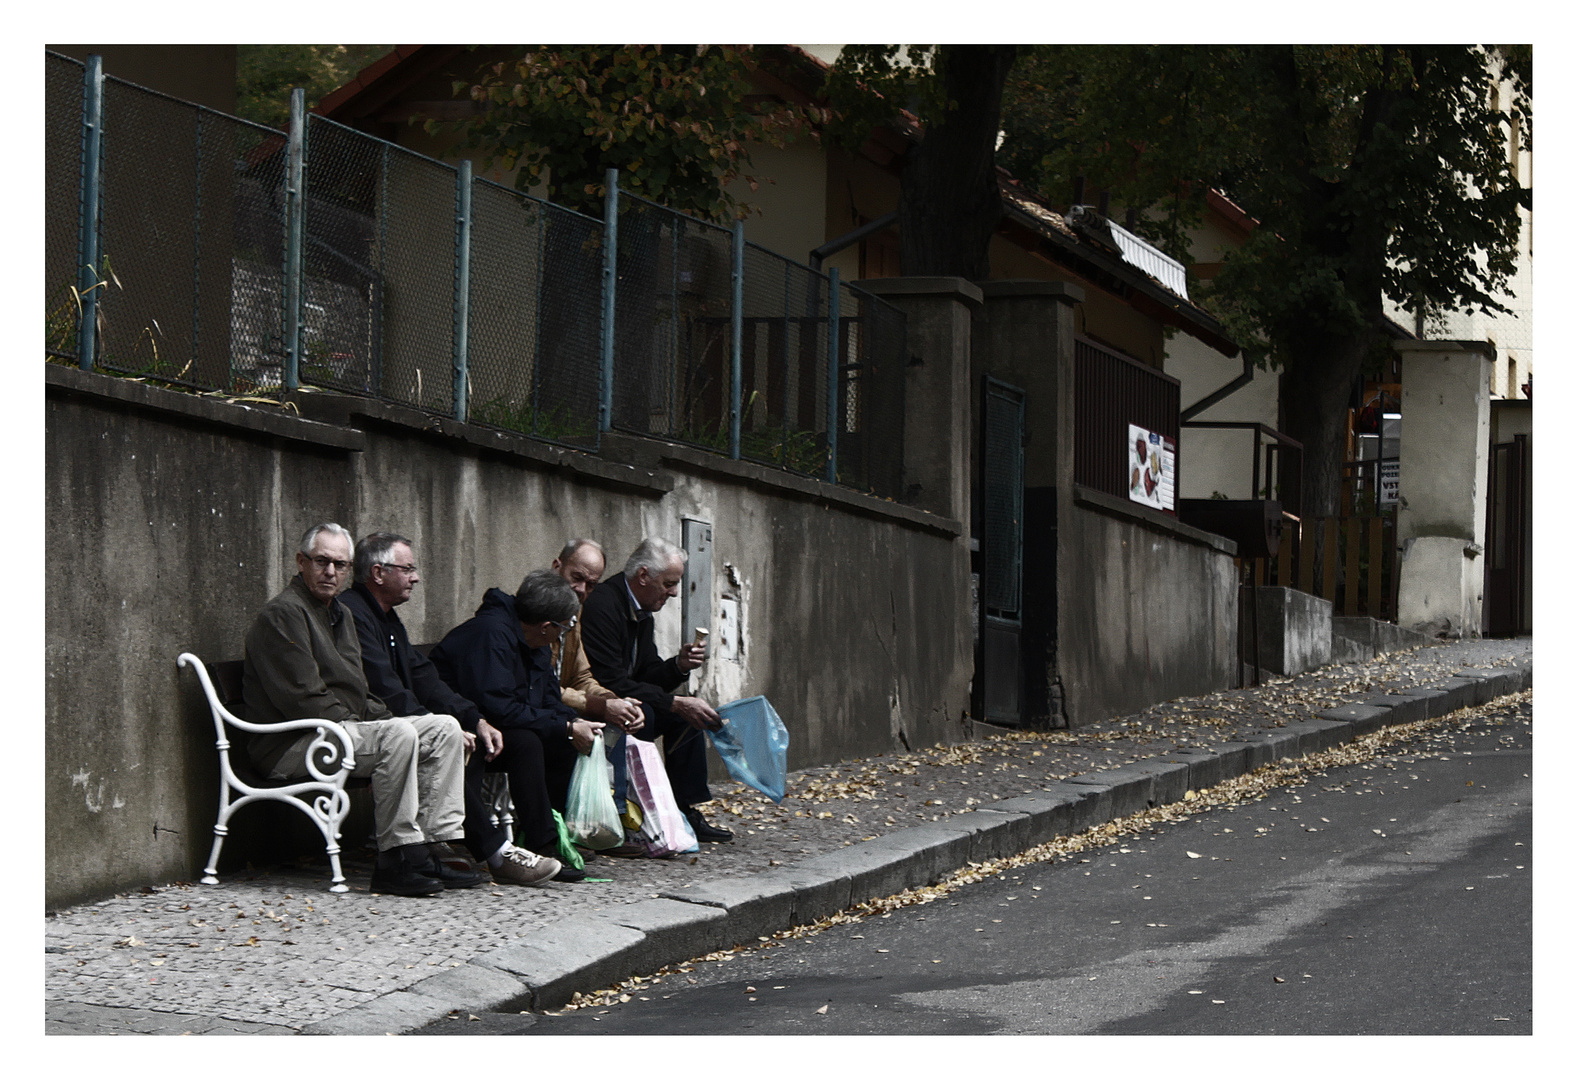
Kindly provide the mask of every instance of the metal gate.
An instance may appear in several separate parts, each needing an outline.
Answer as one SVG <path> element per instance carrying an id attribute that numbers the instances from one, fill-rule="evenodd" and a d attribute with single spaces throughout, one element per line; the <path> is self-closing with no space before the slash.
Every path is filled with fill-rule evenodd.
<path id="1" fill-rule="evenodd" d="M 1023 435 L 1025 396 L 1023 390 L 986 376 L 983 386 L 981 416 L 981 445 L 980 628 L 975 685 L 976 714 L 988 722 L 1016 726 L 1021 723 L 1022 552 L 1024 491 L 1023 482 Z"/>
<path id="2" fill-rule="evenodd" d="M 1488 495 L 1487 563 L 1485 570 L 1485 633 L 1492 636 L 1511 636 L 1531 632 L 1531 612 L 1526 580 L 1530 532 L 1530 448 L 1526 435 L 1517 435 L 1512 442 L 1494 444 L 1490 448 Z"/>

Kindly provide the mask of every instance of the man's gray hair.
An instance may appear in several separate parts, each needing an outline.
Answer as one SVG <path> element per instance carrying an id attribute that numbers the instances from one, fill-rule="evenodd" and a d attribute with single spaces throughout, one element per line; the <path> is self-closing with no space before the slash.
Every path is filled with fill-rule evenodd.
<path id="1" fill-rule="evenodd" d="M 374 565 L 388 565 L 393 556 L 393 548 L 399 544 L 414 546 L 408 538 L 392 532 L 379 531 L 369 534 L 356 544 L 354 555 L 354 580 L 364 582 L 369 579 L 371 570 Z"/>
<path id="2" fill-rule="evenodd" d="M 672 560 L 677 558 L 682 565 L 687 563 L 687 553 L 681 548 L 663 539 L 656 537 L 646 537 L 630 556 L 625 565 L 624 572 L 626 579 L 633 579 L 641 568 L 645 568 L 651 576 L 655 577 L 664 572 Z"/>
<path id="3" fill-rule="evenodd" d="M 531 572 L 525 577 L 515 595 L 514 602 L 517 618 L 528 625 L 546 622 L 566 623 L 580 612 L 580 600 L 568 583 L 550 568 Z"/>
<path id="4" fill-rule="evenodd" d="M 325 532 L 338 535 L 343 538 L 348 546 L 354 548 L 354 540 L 348 530 L 336 523 L 329 522 L 313 525 L 302 536 L 298 549 L 300 554 L 310 557 L 314 543 L 320 534 Z"/>
<path id="5" fill-rule="evenodd" d="M 602 558 L 605 566 L 606 560 L 605 551 L 599 543 L 593 540 L 584 538 L 576 538 L 568 541 L 561 550 L 557 558 L 560 563 L 565 565 L 584 547 L 590 547 Z"/>

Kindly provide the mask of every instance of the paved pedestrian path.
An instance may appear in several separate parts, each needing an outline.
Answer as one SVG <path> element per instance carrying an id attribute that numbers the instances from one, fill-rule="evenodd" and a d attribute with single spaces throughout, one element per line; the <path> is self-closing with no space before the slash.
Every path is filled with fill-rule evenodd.
<path id="1" fill-rule="evenodd" d="M 895 880 L 869 874 L 882 852 L 948 827 L 1025 817 L 1025 799 L 1077 776 L 1086 782 L 1140 761 L 1214 761 L 1243 741 L 1282 748 L 1339 726 L 1319 723 L 1319 714 L 1398 691 L 1449 685 L 1457 696 L 1530 681 L 1532 638 L 1424 646 L 1265 685 L 1179 700 L 1074 732 L 1019 733 L 973 724 L 966 741 L 800 770 L 780 806 L 734 783 L 715 784 L 710 816 L 736 833 L 736 841 L 669 860 L 591 860 L 588 875 L 609 881 L 527 888 L 485 886 L 429 899 L 369 894 L 370 852 L 345 859 L 350 893 L 329 894 L 325 861 L 231 876 L 215 887 L 173 882 L 46 915 L 46 1031 L 51 1033 L 260 1034 L 408 1031 L 459 1008 L 481 1009 L 513 1000 L 543 1006 L 684 956 L 687 945 L 786 917 L 791 907 L 766 902 L 817 887 L 829 871 L 842 882 Z M 966 852 L 966 843 L 925 849 L 930 863 Z M 965 817 L 1009 799 L 1001 813 Z"/>

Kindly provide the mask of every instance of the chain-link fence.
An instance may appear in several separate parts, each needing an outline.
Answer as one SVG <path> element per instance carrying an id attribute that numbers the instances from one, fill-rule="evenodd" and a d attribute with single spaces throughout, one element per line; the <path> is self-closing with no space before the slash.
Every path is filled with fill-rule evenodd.
<path id="1" fill-rule="evenodd" d="M 828 382 L 830 283 L 825 276 L 749 242 L 743 252 L 743 312 L 741 324 L 741 398 L 740 451 L 743 458 L 784 467 L 803 474 L 825 477 L 829 459 L 828 420 L 839 390 Z"/>
<path id="2" fill-rule="evenodd" d="M 603 223 L 478 178 L 473 184 L 469 296 L 469 411 L 470 421 L 518 431 L 572 446 L 595 447 L 598 443 L 601 355 L 601 280 L 604 245 Z"/>
<path id="3" fill-rule="evenodd" d="M 80 309 L 76 293 L 80 219 L 84 64 L 62 56 L 45 54 L 45 227 L 46 359 L 74 363 L 78 358 L 78 328 Z"/>
<path id="4" fill-rule="evenodd" d="M 327 389 L 366 394 L 440 414 L 454 415 L 458 170 L 315 115 L 307 117 L 304 162 L 300 381 Z"/>
<path id="5" fill-rule="evenodd" d="M 322 117 L 306 116 L 294 137 L 106 76 L 99 95 L 90 66 L 46 53 L 46 359 L 184 387 L 240 395 L 274 395 L 298 385 L 363 395 L 594 451 L 605 428 L 676 441 L 902 499 L 904 320 L 897 308 L 742 239 L 741 234 L 626 194 L 619 199 L 611 328 L 604 309 L 610 234 L 606 223 L 477 178 L 468 173 Z"/>
<path id="6" fill-rule="evenodd" d="M 617 272 L 612 425 L 619 429 L 728 452 L 731 440 L 732 362 L 733 343 L 732 232 L 630 195 L 621 195 L 617 234 Z"/>
<path id="7" fill-rule="evenodd" d="M 908 361 L 905 317 L 899 310 L 883 300 L 848 284 L 841 284 L 839 301 L 840 343 L 840 424 L 837 435 L 837 483 L 900 501 L 907 499 L 903 468 L 906 369 Z"/>

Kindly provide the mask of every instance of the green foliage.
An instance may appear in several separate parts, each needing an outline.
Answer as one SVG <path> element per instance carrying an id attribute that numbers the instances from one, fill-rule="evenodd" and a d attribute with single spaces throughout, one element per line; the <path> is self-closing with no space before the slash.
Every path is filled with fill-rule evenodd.
<path id="1" fill-rule="evenodd" d="M 291 90 L 298 86 L 304 88 L 307 109 L 312 108 L 326 95 L 348 82 L 362 69 L 391 50 L 390 45 L 240 45 L 237 50 L 237 116 L 278 129 L 284 128 L 289 122 L 289 101 Z"/>
<path id="2" fill-rule="evenodd" d="M 756 62 L 749 47 L 624 45 L 620 46 L 521 46 L 515 58 L 483 67 L 472 83 L 455 82 L 454 92 L 486 106 L 482 116 L 456 125 L 429 120 L 428 131 L 458 130 L 464 147 L 484 153 L 483 168 L 517 169 L 516 186 L 523 190 L 545 183 L 549 200 L 600 217 L 607 167 L 620 169 L 620 187 L 672 208 L 715 222 L 745 216 L 750 209 L 723 188 L 741 177 L 755 190 L 761 180 L 749 174 L 751 145 L 781 147 L 825 118 L 819 109 L 786 104 L 760 95 L 749 74 Z"/>
<path id="3" fill-rule="evenodd" d="M 1060 195 L 1082 173 L 1090 193 L 1109 189 L 1114 203 L 1147 211 L 1138 230 L 1185 262 L 1188 230 L 1201 222 L 1207 189 L 1220 189 L 1263 225 L 1231 254 L 1206 297 L 1243 341 L 1262 335 L 1276 345 L 1316 327 L 1323 334 L 1355 335 L 1372 325 L 1381 293 L 1403 304 L 1421 296 L 1434 310 L 1505 310 L 1493 297 L 1513 271 L 1521 207 L 1530 207 L 1530 193 L 1518 186 L 1505 154 L 1513 115 L 1527 149 L 1531 149 L 1530 48 L 1339 46 L 1042 46 L 1021 59 L 1012 77 L 1003 157 L 1042 190 Z"/>
<path id="4" fill-rule="evenodd" d="M 956 105 L 948 101 L 941 76 L 942 48 L 932 45 L 844 45 L 827 77 L 824 91 L 831 108 L 825 133 L 833 142 L 851 149 L 859 147 L 877 125 L 903 123 L 905 111 L 921 122 L 941 116 Z"/>
<path id="5" fill-rule="evenodd" d="M 1017 45 L 845 46 L 826 84 L 834 115 L 831 132 L 843 145 L 857 145 L 882 122 L 914 138 L 902 162 L 899 231 L 902 273 L 912 275 L 956 275 L 972 279 L 989 278 L 989 247 L 1003 210 L 993 156 L 1000 129 L 1004 85 L 1016 60 Z"/>
<path id="6" fill-rule="evenodd" d="M 574 416 L 567 406 L 561 405 L 543 413 L 534 402 L 521 402 L 500 396 L 472 408 L 471 418 L 475 422 L 528 434 L 550 441 L 574 444 L 583 444 L 594 440 L 596 433 L 594 421 Z"/>

